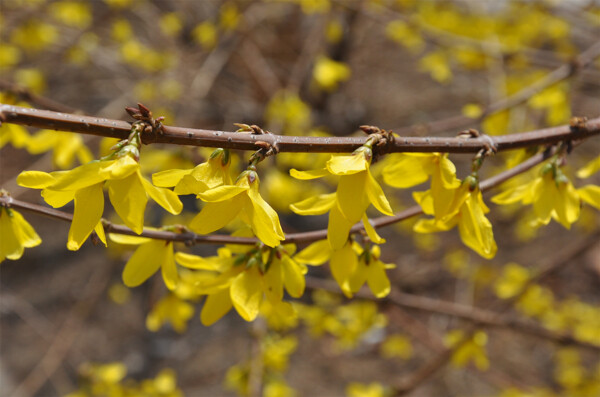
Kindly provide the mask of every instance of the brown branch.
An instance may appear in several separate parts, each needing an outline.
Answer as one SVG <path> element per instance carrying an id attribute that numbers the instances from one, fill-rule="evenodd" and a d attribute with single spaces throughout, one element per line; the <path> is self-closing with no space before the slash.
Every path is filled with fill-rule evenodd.
<path id="1" fill-rule="evenodd" d="M 129 228 L 123 225 L 118 225 L 102 219 L 106 233 L 146 237 L 154 239 L 188 243 L 223 244 L 238 244 L 251 245 L 260 242 L 257 238 L 232 236 L 215 234 L 211 235 L 201 235 L 191 232 L 178 233 L 169 231 L 145 229 L 139 235 Z M 485 180 L 480 183 L 481 190 L 485 192 L 511 178 L 528 170 L 542 162 L 554 153 L 555 149 L 551 148 L 542 153 L 537 154 L 520 164 L 491 178 Z M 70 222 L 73 216 L 68 213 L 51 208 L 15 199 L 8 195 L 0 196 L 0 206 L 12 207 L 40 214 L 52 218 Z M 424 213 L 419 205 L 415 205 L 392 216 L 384 216 L 373 219 L 371 222 L 375 228 L 384 227 Z M 327 238 L 327 228 L 313 231 L 286 234 L 283 244 L 310 243 Z M 351 234 L 361 233 L 365 228 L 360 222 L 350 229 Z"/>
<path id="2" fill-rule="evenodd" d="M 280 152 L 323 152 L 328 153 L 351 152 L 358 148 L 366 142 L 367 137 L 327 137 L 287 136 L 272 134 L 261 135 L 166 126 L 161 134 L 148 133 L 143 135 L 143 143 L 161 143 L 224 148 L 243 150 L 258 150 L 263 146 L 257 145 L 258 141 L 266 142 L 273 146 L 277 146 Z M 400 152 L 428 152 L 473 153 L 488 148 L 492 141 L 498 151 L 551 144 L 566 140 L 582 139 L 594 135 L 600 134 L 600 118 L 596 118 L 575 129 L 567 125 L 514 134 L 493 137 L 487 136 L 466 139 L 457 137 L 450 138 L 436 137 L 397 137 L 379 150 L 383 153 Z M 43 128 L 74 132 L 121 139 L 127 139 L 131 129 L 131 124 L 125 121 L 55 112 L 3 104 L 0 104 L 0 119 L 5 122 Z"/>
<path id="3" fill-rule="evenodd" d="M 520 319 L 514 316 L 466 305 L 402 292 L 393 288 L 389 295 L 380 301 L 389 302 L 397 306 L 451 316 L 475 323 L 481 326 L 510 329 L 525 334 L 548 340 L 559 344 L 576 346 L 593 350 L 600 351 L 600 345 L 580 340 L 566 333 L 552 331 L 533 322 Z M 306 276 L 306 283 L 309 288 L 316 288 L 339 293 L 339 287 L 335 281 L 316 278 Z M 367 289 L 363 288 L 353 295 L 366 299 L 377 300 Z M 592 237 L 598 239 L 597 235 Z"/>

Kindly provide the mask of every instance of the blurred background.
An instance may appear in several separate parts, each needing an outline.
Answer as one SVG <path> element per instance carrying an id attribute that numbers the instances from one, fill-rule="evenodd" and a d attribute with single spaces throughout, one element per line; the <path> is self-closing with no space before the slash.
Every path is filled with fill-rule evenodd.
<path id="1" fill-rule="evenodd" d="M 44 242 L 27 250 L 20 260 L 2 262 L 0 282 L 0 394 L 7 396 L 103 395 L 212 396 L 258 395 L 391 396 L 394 386 L 428 364 L 470 328 L 469 316 L 452 315 L 454 308 L 492 310 L 505 304 L 502 314 L 543 331 L 527 332 L 509 322 L 477 329 L 472 339 L 407 395 L 416 396 L 600 396 L 600 241 L 598 211 L 584 205 L 579 221 L 568 231 L 555 222 L 541 228 L 532 225 L 532 207 L 493 205 L 486 194 L 499 252 L 493 260 L 484 260 L 462 244 L 456 230 L 438 234 L 412 233 L 413 219 L 383 229 L 382 260 L 397 266 L 387 271 L 397 300 L 344 299 L 326 267 L 311 267 L 305 296 L 296 302 L 298 317 L 278 324 L 263 317 L 248 324 L 233 311 L 210 328 L 199 323 L 200 298 L 168 293 L 159 275 L 133 290 L 122 285 L 121 272 L 132 250 L 110 243 L 108 249 L 88 242 L 76 253 L 65 248 L 69 224 L 23 212 Z M 374 125 L 409 136 L 454 136 L 463 128 L 475 128 L 489 134 L 508 134 L 568 123 L 571 116 L 597 117 L 600 113 L 600 63 L 598 59 L 529 94 L 512 107 L 488 115 L 487 108 L 544 80 L 548 74 L 564 71 L 600 40 L 600 2 L 588 1 L 235 0 L 219 1 L 98 0 L 90 1 L 0 0 L 0 102 L 127 120 L 124 108 L 142 102 L 169 125 L 234 131 L 233 123 L 257 124 L 275 134 L 360 136 L 359 125 Z M 114 142 L 91 136 L 23 129 L 5 124 L 0 128 L 0 184 L 15 198 L 43 205 L 39 192 L 16 186 L 19 171 L 69 169 L 103 155 Z M 313 169 L 327 161 L 328 155 L 283 153 L 265 161 L 258 166 L 263 196 L 278 212 L 285 232 L 307 231 L 327 227 L 327 216 L 301 217 L 290 212 L 289 204 L 336 189 L 332 181 L 300 184 L 289 176 L 289 168 Z M 142 148 L 141 163 L 144 174 L 175 168 L 190 168 L 206 160 L 212 150 L 154 145 Z M 565 171 L 576 187 L 600 182 L 599 174 L 582 181 L 574 173 L 599 154 L 600 140 L 593 137 L 570 154 Z M 199 210 L 194 197 L 182 197 L 186 212 L 176 219 L 155 205 L 146 211 L 146 225 L 185 223 Z M 516 150 L 487 160 L 481 171 L 483 179 L 520 162 L 528 153 Z M 399 191 L 382 185 L 395 211 L 414 205 L 410 191 Z M 559 270 L 531 284 L 526 294 L 515 302 L 506 301 L 541 268 L 553 265 Z M 450 155 L 461 179 L 470 173 L 471 155 Z M 562 344 L 540 335 L 544 330 L 569 335 L 581 343 Z M 180 247 L 199 256 L 214 255 L 218 246 Z M 240 172 L 250 153 L 236 153 L 234 164 Z M 389 157 L 372 167 L 377 174 Z"/>

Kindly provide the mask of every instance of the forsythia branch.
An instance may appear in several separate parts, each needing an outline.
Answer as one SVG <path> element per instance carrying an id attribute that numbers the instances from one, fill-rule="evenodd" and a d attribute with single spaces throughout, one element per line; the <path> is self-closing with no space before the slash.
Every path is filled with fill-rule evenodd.
<path id="1" fill-rule="evenodd" d="M 255 151 L 263 148 L 265 143 L 283 152 L 338 153 L 353 151 L 365 144 L 367 137 L 328 137 L 286 136 L 274 134 L 251 134 L 168 126 L 164 126 L 162 133 L 145 133 L 142 137 L 143 143 L 162 143 L 223 148 Z M 595 118 L 575 127 L 567 125 L 494 137 L 483 135 L 466 139 L 461 137 L 397 137 L 378 150 L 383 153 L 404 152 L 475 153 L 493 146 L 499 151 L 542 145 L 546 145 L 568 140 L 577 140 L 600 134 L 600 118 Z M 4 122 L 57 130 L 74 132 L 121 139 L 125 139 L 130 135 L 131 124 L 126 121 L 63 113 L 4 104 L 0 104 L 0 120 Z"/>

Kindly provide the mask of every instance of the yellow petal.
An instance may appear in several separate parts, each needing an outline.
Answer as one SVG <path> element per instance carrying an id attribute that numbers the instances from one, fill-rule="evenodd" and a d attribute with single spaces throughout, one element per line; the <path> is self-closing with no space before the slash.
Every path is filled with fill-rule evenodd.
<path id="1" fill-rule="evenodd" d="M 222 185 L 198 194 L 198 197 L 207 202 L 219 202 L 227 200 L 232 198 L 248 190 L 248 188 L 243 186 L 231 185 Z"/>
<path id="2" fill-rule="evenodd" d="M 482 193 L 478 191 L 470 195 L 461 208 L 460 219 L 458 223 L 460 235 L 463 243 L 485 258 L 490 259 L 494 257 L 497 251 L 497 247 L 493 236 L 492 225 L 489 220 L 485 217 L 483 210 L 479 204 L 476 196 Z"/>
<path id="3" fill-rule="evenodd" d="M 145 190 L 152 199 L 162 207 L 166 210 L 172 214 L 176 215 L 180 213 L 183 207 L 183 205 L 179 199 L 176 193 L 168 189 L 164 188 L 159 188 L 154 186 L 148 181 L 140 175 L 139 170 L 137 174 L 141 181 L 143 186 Z"/>
<path id="4" fill-rule="evenodd" d="M 200 317 L 203 325 L 208 326 L 212 325 L 225 315 L 232 307 L 232 303 L 229 289 L 223 289 L 208 296 L 205 301 Z"/>
<path id="5" fill-rule="evenodd" d="M 282 266 L 281 261 L 274 259 L 267 271 L 262 275 L 261 279 L 262 283 L 262 287 L 266 297 L 273 303 L 280 302 L 283 298 L 283 281 Z"/>
<path id="6" fill-rule="evenodd" d="M 125 235 L 121 234 L 109 233 L 110 240 L 114 242 L 119 244 L 130 245 L 138 245 L 146 243 L 151 241 L 152 239 L 146 237 L 134 236 Z"/>
<path id="7" fill-rule="evenodd" d="M 346 219 L 352 224 L 357 223 L 361 218 L 363 214 L 366 210 L 369 204 L 367 193 L 365 191 L 367 180 L 367 172 L 365 171 L 341 177 L 338 184 L 336 195 L 338 203 L 339 209 Z"/>
<path id="8" fill-rule="evenodd" d="M 195 255 L 179 252 L 175 253 L 175 259 L 178 264 L 185 267 L 193 269 L 207 270 L 218 271 L 220 268 L 219 263 L 212 260 Z"/>
<path id="9" fill-rule="evenodd" d="M 101 221 L 98 223 L 94 229 L 98 237 L 105 247 L 107 246 L 107 241 L 104 228 Z"/>
<path id="10" fill-rule="evenodd" d="M 290 174 L 293 178 L 301 180 L 309 180 L 323 177 L 329 175 L 328 169 L 324 168 L 322 169 L 313 170 L 305 171 L 301 171 L 294 169 L 290 169 Z"/>
<path id="11" fill-rule="evenodd" d="M 18 238 L 17 234 L 13 225 L 13 217 L 15 212 L 10 216 L 8 210 L 3 207 L 0 207 L 0 236 L 3 238 L 0 238 L 0 262 L 7 258 L 13 260 L 19 259 L 22 256 L 24 249 Z"/>
<path id="12" fill-rule="evenodd" d="M 209 186 L 203 182 L 195 179 L 192 175 L 185 175 L 179 182 L 175 187 L 174 192 L 179 195 L 196 194 L 196 195 L 200 193 L 204 192 L 209 189 Z"/>
<path id="13" fill-rule="evenodd" d="M 52 175 L 45 172 L 37 171 L 26 171 L 20 173 L 17 178 L 17 182 L 19 186 L 30 188 L 42 189 L 47 187 L 51 185 L 56 182 L 55 178 Z"/>
<path id="14" fill-rule="evenodd" d="M 537 180 L 541 181 L 534 185 L 532 194 L 534 198 L 533 204 L 534 210 L 539 222 L 543 224 L 549 224 L 554 208 L 554 202 L 559 194 L 552 176 L 549 174 Z"/>
<path id="15" fill-rule="evenodd" d="M 329 260 L 331 251 L 331 246 L 327 240 L 321 240 L 311 244 L 307 247 L 294 256 L 294 260 L 300 263 L 311 265 L 320 265 Z"/>
<path id="16" fill-rule="evenodd" d="M 350 276 L 348 280 L 348 286 L 349 290 L 353 293 L 359 291 L 366 281 L 368 277 L 368 268 L 365 264 L 363 260 L 359 260 L 356 268 L 354 272 Z"/>
<path id="17" fill-rule="evenodd" d="M 385 271 L 385 266 L 382 262 L 378 261 L 372 261 L 369 265 L 367 283 L 373 294 L 378 298 L 382 298 L 388 295 L 391 289 L 391 285 L 389 280 Z"/>
<path id="18" fill-rule="evenodd" d="M 173 249 L 165 244 L 165 241 L 159 240 L 153 240 L 138 247 L 125 266 L 122 276 L 124 284 L 129 287 L 135 287 L 141 284 L 158 271 L 165 259 L 167 251 Z"/>
<path id="19" fill-rule="evenodd" d="M 430 215 L 434 215 L 434 208 L 433 197 L 430 190 L 423 192 L 413 192 L 412 194 L 413 198 L 419 205 L 422 209 L 425 214 Z"/>
<path id="20" fill-rule="evenodd" d="M 335 203 L 336 197 L 336 193 L 332 193 L 330 194 L 322 194 L 317 196 L 313 196 L 299 202 L 290 205 L 290 209 L 297 214 L 302 215 L 320 215 L 325 213 L 330 210 Z"/>
<path id="21" fill-rule="evenodd" d="M 460 186 L 460 181 L 456 177 L 456 169 L 454 164 L 447 158 L 448 154 L 438 155 L 439 161 L 439 166 L 434 173 L 439 172 L 439 176 L 443 186 L 447 189 L 451 189 L 456 188 Z"/>
<path id="22" fill-rule="evenodd" d="M 587 185 L 577 190 L 577 194 L 578 193 L 581 200 L 598 209 L 600 209 L 600 186 L 591 185 Z"/>
<path id="23" fill-rule="evenodd" d="M 169 290 L 173 290 L 176 288 L 179 281 L 179 278 L 174 258 L 173 247 L 173 242 L 161 242 L 166 246 L 163 260 L 161 266 L 161 270 L 162 276 L 166 286 Z"/>
<path id="24" fill-rule="evenodd" d="M 371 203 L 382 213 L 390 216 L 394 215 L 390 205 L 381 187 L 373 177 L 369 171 L 367 171 L 367 175 L 366 188 L 368 198 Z"/>
<path id="25" fill-rule="evenodd" d="M 578 178 L 586 178 L 592 175 L 600 170 L 600 156 L 598 156 L 576 172 L 578 173 L 576 174 Z"/>
<path id="26" fill-rule="evenodd" d="M 100 183 L 106 179 L 104 175 L 99 171 L 106 165 L 104 161 L 95 161 L 82 165 L 62 174 L 56 179 L 55 183 L 49 186 L 53 190 L 77 190 Z"/>
<path id="27" fill-rule="evenodd" d="M 258 314 L 263 293 L 260 287 L 260 277 L 256 267 L 253 267 L 241 273 L 236 277 L 231 285 L 230 294 L 233 305 L 242 318 L 247 321 L 253 321 Z"/>
<path id="28" fill-rule="evenodd" d="M 331 210 L 329 215 L 328 230 L 328 240 L 331 246 L 334 250 L 342 248 L 347 242 L 350 230 L 352 228 L 353 224 L 346 219 L 339 209 L 338 205 L 334 205 Z"/>
<path id="29" fill-rule="evenodd" d="M 578 220 L 580 212 L 580 200 L 576 190 L 570 182 L 564 182 L 559 184 L 558 189 L 559 196 L 556 197 L 555 210 L 556 217 L 559 223 L 561 223 L 565 228 L 569 229 L 572 223 Z"/>
<path id="30" fill-rule="evenodd" d="M 13 226 L 18 240 L 24 247 L 29 248 L 39 245 L 41 243 L 41 239 L 30 224 L 29 224 L 19 212 L 12 210 L 12 218 Z"/>
<path id="31" fill-rule="evenodd" d="M 497 204 L 504 205 L 515 203 L 520 201 L 530 192 L 531 188 L 531 184 L 522 184 L 511 188 L 507 189 L 501 193 L 496 195 L 491 198 L 491 201 Z"/>
<path id="32" fill-rule="evenodd" d="M 249 217 L 251 222 L 251 226 L 254 233 L 262 242 L 271 247 L 277 246 L 281 240 L 285 239 L 285 236 L 280 225 L 279 219 L 277 214 L 269 204 L 263 199 L 258 191 L 258 181 L 254 182 L 248 191 L 248 196 L 251 202 L 251 206 L 247 204 L 244 207 L 245 211 Z"/>
<path id="33" fill-rule="evenodd" d="M 98 224 L 103 214 L 104 206 L 103 183 L 99 183 L 77 191 L 74 198 L 75 200 L 73 219 L 68 235 L 67 249 L 71 250 L 78 250 Z"/>
<path id="34" fill-rule="evenodd" d="M 188 169 L 173 169 L 152 174 L 152 182 L 155 186 L 162 187 L 172 187 L 177 185 L 185 175 L 189 175 L 192 170 Z"/>
<path id="35" fill-rule="evenodd" d="M 360 152 L 352 155 L 344 155 L 332 156 L 330 160 L 327 162 L 326 166 L 330 173 L 337 175 L 350 175 L 358 173 L 362 171 L 366 171 L 369 164 L 366 159 L 364 153 Z"/>
<path id="36" fill-rule="evenodd" d="M 346 296 L 352 296 L 349 284 L 349 279 L 356 269 L 358 264 L 357 256 L 349 243 L 344 246 L 340 249 L 333 252 L 331 257 L 330 264 L 331 271 L 334 278 Z"/>
<path id="37" fill-rule="evenodd" d="M 282 259 L 283 276 L 283 280 L 285 288 L 289 295 L 295 298 L 299 298 L 303 295 L 305 287 L 305 280 L 303 271 L 299 264 L 295 263 L 289 256 L 285 255 Z"/>
<path id="38" fill-rule="evenodd" d="M 366 214 L 364 214 L 362 218 L 362 221 L 365 228 L 366 233 L 370 240 L 377 244 L 381 244 L 385 243 L 386 240 L 379 236 L 376 231 L 374 227 L 371 224 Z"/>
<path id="39" fill-rule="evenodd" d="M 383 177 L 386 184 L 396 188 L 406 188 L 416 186 L 428 180 L 429 174 L 427 169 L 425 168 L 424 163 L 429 162 L 429 155 L 402 153 L 393 157 L 393 163 L 385 167 L 383 171 Z"/>
<path id="40" fill-rule="evenodd" d="M 51 206 L 55 208 L 61 207 L 65 205 L 74 199 L 77 191 L 72 190 L 66 191 L 57 191 L 47 188 L 42 191 L 41 195 L 47 203 Z"/>
<path id="41" fill-rule="evenodd" d="M 244 195 L 240 195 L 229 200 L 218 202 L 207 203 L 198 215 L 196 215 L 189 224 L 190 229 L 199 234 L 208 234 L 222 228 L 232 221 L 237 216 L 245 202 L 248 198 Z"/>
<path id="42" fill-rule="evenodd" d="M 107 181 L 110 200 L 116 212 L 126 225 L 132 229 L 135 233 L 139 234 L 143 231 L 144 221 L 144 213 L 147 202 L 147 194 L 136 172 L 123 179 Z"/>
<path id="43" fill-rule="evenodd" d="M 100 170 L 101 175 L 106 179 L 122 179 L 129 176 L 135 172 L 139 170 L 140 167 L 138 162 L 130 156 L 126 155 L 116 160 L 102 161 L 102 166 Z"/>

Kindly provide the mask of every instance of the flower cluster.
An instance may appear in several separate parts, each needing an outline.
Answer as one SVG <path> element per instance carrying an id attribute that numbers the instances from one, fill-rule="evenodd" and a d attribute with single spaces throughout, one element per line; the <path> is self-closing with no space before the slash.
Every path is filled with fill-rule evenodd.
<path id="1" fill-rule="evenodd" d="M 296 213 L 302 215 L 318 215 L 329 212 L 328 241 L 333 249 L 341 249 L 346 243 L 351 229 L 354 224 L 362 220 L 369 237 L 375 242 L 379 243 L 384 242 L 375 232 L 366 215 L 367 208 L 372 204 L 381 212 L 387 215 L 393 215 L 390 205 L 381 187 L 370 172 L 370 166 L 372 158 L 372 142 L 369 141 L 350 155 L 333 156 L 327 163 L 325 168 L 309 171 L 299 171 L 292 168 L 290 175 L 298 179 L 307 180 L 323 177 L 331 174 L 340 176 L 336 193 L 315 196 L 294 204 L 290 208 Z"/>
<path id="2" fill-rule="evenodd" d="M 182 209 L 182 204 L 175 193 L 167 189 L 155 187 L 141 175 L 139 163 L 139 151 L 141 143 L 142 124 L 133 124 L 130 137 L 116 145 L 112 154 L 97 161 L 93 161 L 68 171 L 58 171 L 49 173 L 38 171 L 27 171 L 19 174 L 17 181 L 21 186 L 39 189 L 43 189 L 41 194 L 45 201 L 53 207 L 61 207 L 72 201 L 75 202 L 74 214 L 68 237 L 67 248 L 71 250 L 77 250 L 94 230 L 102 242 L 107 244 L 101 220 L 104 209 L 104 197 L 103 188 L 107 186 L 110 200 L 117 213 L 126 225 L 138 234 L 142 233 L 144 222 L 144 212 L 149 196 L 161 206 L 172 214 L 179 214 Z"/>

